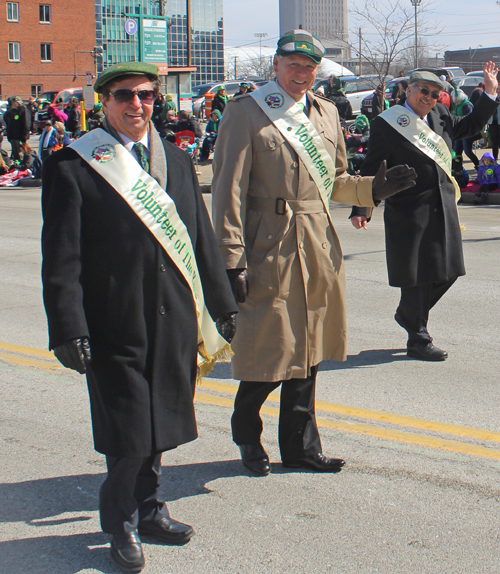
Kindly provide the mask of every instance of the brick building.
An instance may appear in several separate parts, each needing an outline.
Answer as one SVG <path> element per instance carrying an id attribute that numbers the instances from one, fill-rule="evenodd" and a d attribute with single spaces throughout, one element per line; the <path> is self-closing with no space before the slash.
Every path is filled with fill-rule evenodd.
<path id="1" fill-rule="evenodd" d="M 12 95 L 19 95 L 26 99 L 31 95 L 35 96 L 42 92 L 86 85 L 86 72 L 91 71 L 95 74 L 94 58 L 91 53 L 95 45 L 95 4 L 86 0 L 79 2 L 72 2 L 68 0 L 18 0 L 14 2 L 4 2 L 5 8 L 0 13 L 0 100 Z"/>

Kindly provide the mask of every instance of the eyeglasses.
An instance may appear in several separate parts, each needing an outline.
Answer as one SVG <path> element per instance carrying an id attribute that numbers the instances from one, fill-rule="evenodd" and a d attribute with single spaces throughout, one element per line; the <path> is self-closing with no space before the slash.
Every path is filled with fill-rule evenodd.
<path id="1" fill-rule="evenodd" d="M 118 103 L 123 103 L 130 102 L 135 98 L 133 97 L 137 95 L 141 102 L 152 102 L 154 98 L 154 90 L 141 90 L 119 89 L 114 92 L 110 92 L 110 95 L 113 96 Z"/>
<path id="2" fill-rule="evenodd" d="M 432 92 L 426 87 L 422 87 L 417 85 L 416 87 L 419 89 L 424 96 L 428 96 L 430 95 L 432 99 L 438 100 L 440 97 L 440 91 L 432 91 Z"/>

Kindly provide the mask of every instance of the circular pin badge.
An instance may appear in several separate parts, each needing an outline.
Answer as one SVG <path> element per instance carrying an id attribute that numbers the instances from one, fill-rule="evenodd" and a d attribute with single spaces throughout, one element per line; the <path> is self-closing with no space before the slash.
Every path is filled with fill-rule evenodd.
<path id="1" fill-rule="evenodd" d="M 274 93 L 267 95 L 264 100 L 267 105 L 271 108 L 274 109 L 281 108 L 284 104 L 284 96 L 280 93 Z"/>
<path id="2" fill-rule="evenodd" d="M 410 118 L 408 115 L 404 114 L 402 114 L 396 120 L 399 126 L 403 127 L 407 127 L 410 123 Z"/>
<path id="3" fill-rule="evenodd" d="M 115 158 L 116 154 L 115 147 L 110 144 L 106 144 L 95 147 L 91 154 L 94 159 L 100 163 L 107 163 L 111 161 Z"/>

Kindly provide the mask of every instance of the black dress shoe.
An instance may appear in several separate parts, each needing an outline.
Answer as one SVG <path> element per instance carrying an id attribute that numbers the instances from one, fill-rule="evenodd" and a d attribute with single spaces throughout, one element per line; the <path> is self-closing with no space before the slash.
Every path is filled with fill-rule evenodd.
<path id="1" fill-rule="evenodd" d="M 150 535 L 163 542 L 179 545 L 187 543 L 195 533 L 192 527 L 186 524 L 177 521 L 169 517 L 164 517 L 159 520 L 153 521 L 146 521 L 139 523 L 138 530 L 141 535 Z"/>
<path id="2" fill-rule="evenodd" d="M 283 461 L 281 466 L 288 468 L 307 468 L 321 472 L 338 472 L 345 464 L 344 460 L 336 458 L 329 458 L 321 453 L 308 456 L 297 461 Z"/>
<path id="3" fill-rule="evenodd" d="M 130 533 L 118 534 L 114 535 L 110 534 L 109 537 L 111 545 L 110 552 L 112 558 L 123 572 L 138 573 L 145 567 L 145 562 L 140 539 L 136 530 Z"/>
<path id="4" fill-rule="evenodd" d="M 446 360 L 448 356 L 447 352 L 434 346 L 432 342 L 426 343 L 418 343 L 407 347 L 407 356 L 418 359 L 428 361 L 442 361 Z"/>
<path id="5" fill-rule="evenodd" d="M 239 445 L 243 465 L 250 470 L 260 475 L 268 475 L 270 472 L 270 463 L 268 455 L 260 443 L 244 445 Z"/>

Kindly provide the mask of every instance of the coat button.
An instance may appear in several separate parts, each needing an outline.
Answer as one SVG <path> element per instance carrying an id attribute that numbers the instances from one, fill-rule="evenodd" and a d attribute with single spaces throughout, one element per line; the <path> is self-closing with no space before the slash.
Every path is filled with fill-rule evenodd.
<path id="1" fill-rule="evenodd" d="M 268 240 L 271 240 L 273 236 L 270 234 L 268 234 L 267 237 Z"/>
<path id="2" fill-rule="evenodd" d="M 164 315 L 166 312 L 166 310 L 164 306 L 161 306 L 159 309 L 159 313 L 160 315 Z"/>
<path id="3" fill-rule="evenodd" d="M 303 244 L 301 241 L 299 244 L 299 248 L 302 249 L 303 249 Z"/>
<path id="4" fill-rule="evenodd" d="M 270 141 L 269 143 L 269 147 L 274 150 L 276 147 L 276 145 L 274 141 Z"/>
<path id="5" fill-rule="evenodd" d="M 327 248 L 327 243 L 325 242 L 323 243 L 322 244 L 322 248 L 325 249 Z"/>
<path id="6" fill-rule="evenodd" d="M 164 264 L 161 264 L 160 266 L 160 270 L 161 272 L 165 272 L 166 269 Z"/>
<path id="7" fill-rule="evenodd" d="M 295 161 L 292 163 L 292 167 L 295 168 L 299 167 L 298 166 L 298 162 L 296 161 Z"/>

